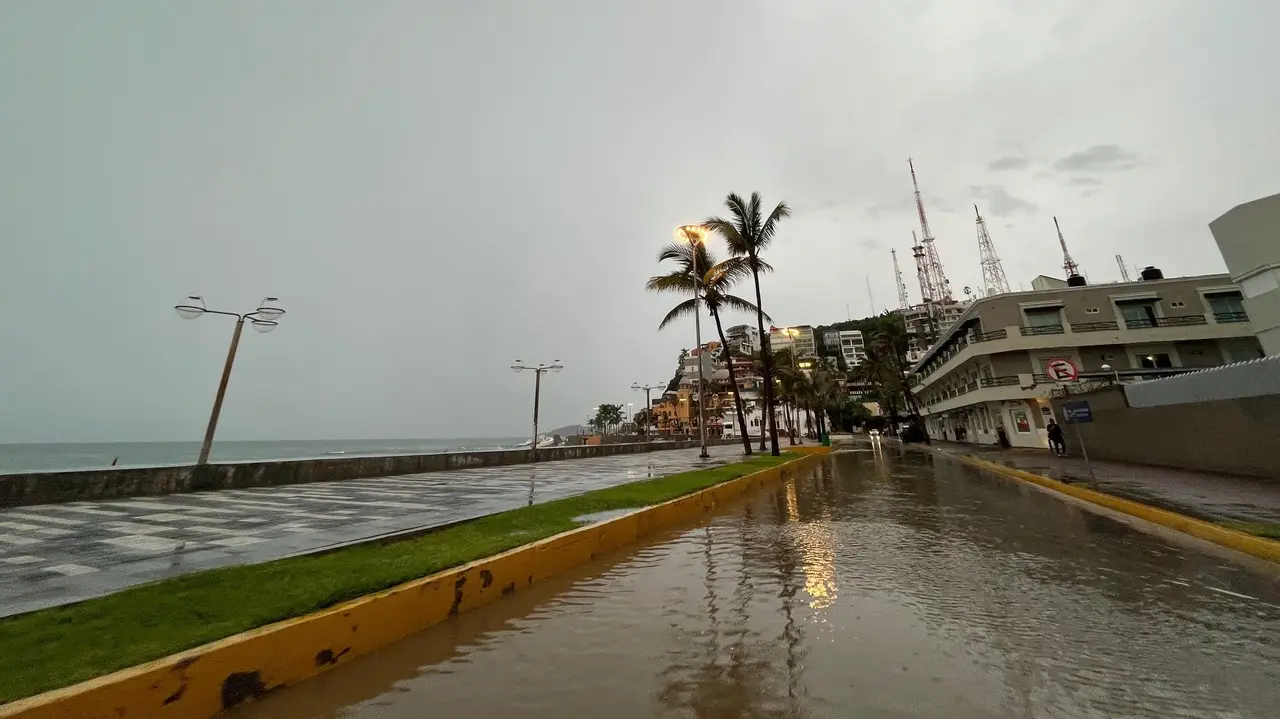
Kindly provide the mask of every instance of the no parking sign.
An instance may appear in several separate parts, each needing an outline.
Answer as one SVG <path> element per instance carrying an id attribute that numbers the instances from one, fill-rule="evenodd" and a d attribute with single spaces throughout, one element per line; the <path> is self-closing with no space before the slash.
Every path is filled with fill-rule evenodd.
<path id="1" fill-rule="evenodd" d="M 1045 367 L 1047 377 L 1052 381 L 1061 383 L 1078 381 L 1079 375 L 1079 371 L 1075 364 L 1069 359 L 1058 358 L 1050 360 Z"/>

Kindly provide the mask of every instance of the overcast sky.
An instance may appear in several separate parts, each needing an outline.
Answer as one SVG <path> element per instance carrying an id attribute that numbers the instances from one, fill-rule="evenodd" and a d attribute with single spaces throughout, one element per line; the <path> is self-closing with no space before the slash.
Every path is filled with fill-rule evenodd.
<path id="1" fill-rule="evenodd" d="M 908 248 L 915 220 L 906 158 L 914 157 L 939 251 L 954 288 L 980 283 L 972 203 L 980 203 L 1014 289 L 1040 273 L 1062 274 L 1052 216 L 1057 215 L 1075 258 L 1094 282 L 1118 279 L 1114 255 L 1176 275 L 1225 271 L 1206 224 L 1233 205 L 1280 191 L 1279 2 L 1239 0 L 856 2 L 851 0 L 459 1 L 19 2 L 0 3 L 0 441 L 199 440 L 233 327 L 224 317 L 182 321 L 169 308 L 188 294 L 203 294 L 212 307 L 245 312 L 271 293 L 289 310 L 275 334 L 245 333 L 220 425 L 222 440 L 522 435 L 531 411 L 533 378 L 506 370 L 513 359 L 563 362 L 567 369 L 544 382 L 543 427 L 581 421 L 598 402 L 644 402 L 629 384 L 669 379 L 680 347 L 692 345 L 692 321 L 658 332 L 657 323 L 675 300 L 641 291 L 673 226 L 718 213 L 729 190 L 789 201 L 794 211 L 768 258 L 778 270 L 763 286 L 766 307 L 780 324 L 823 323 L 869 314 L 868 274 L 876 310 L 896 303 L 889 250 L 897 247 L 912 298 L 919 294 Z"/>

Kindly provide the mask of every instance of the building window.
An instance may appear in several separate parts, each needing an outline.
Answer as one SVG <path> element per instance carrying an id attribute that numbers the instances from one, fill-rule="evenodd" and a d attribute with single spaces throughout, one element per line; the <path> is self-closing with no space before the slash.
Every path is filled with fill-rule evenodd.
<path id="1" fill-rule="evenodd" d="M 1156 326 L 1156 319 L 1155 304 L 1151 301 L 1118 303 L 1118 305 L 1127 328 L 1132 329 L 1150 328 Z"/>
<path id="2" fill-rule="evenodd" d="M 1228 362 L 1241 362 L 1251 360 L 1263 356 L 1261 352 L 1253 349 L 1234 347 L 1228 347 L 1226 353 Z"/>
<path id="3" fill-rule="evenodd" d="M 1212 312 L 1218 321 L 1230 321 L 1247 317 L 1242 301 L 1242 295 L 1238 292 L 1229 292 L 1206 295 Z"/>
<path id="4" fill-rule="evenodd" d="M 1188 355 L 1192 356 L 1199 357 L 1204 355 L 1204 352 L 1201 350 L 1190 350 Z"/>
<path id="5" fill-rule="evenodd" d="M 1060 308 L 1054 307 L 1052 308 L 1042 308 L 1026 309 L 1025 313 L 1028 327 L 1036 328 L 1043 327 L 1058 327 L 1062 325 L 1060 312 Z"/>
<path id="6" fill-rule="evenodd" d="M 1173 366 L 1170 356 L 1166 353 L 1151 353 L 1140 356 L 1140 366 L 1144 369 L 1167 368 L 1172 368 Z"/>

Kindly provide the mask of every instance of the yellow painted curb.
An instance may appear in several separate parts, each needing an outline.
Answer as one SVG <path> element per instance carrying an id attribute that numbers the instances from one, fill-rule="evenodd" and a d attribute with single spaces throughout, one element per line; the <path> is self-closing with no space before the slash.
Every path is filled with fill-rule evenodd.
<path id="1" fill-rule="evenodd" d="M 960 456 L 959 460 L 976 467 L 1031 483 L 1162 526 L 1170 528 L 1219 545 L 1280 564 L 1280 542 L 1258 537 L 1174 512 L 1051 479 L 1040 475 L 972 457 Z"/>
<path id="2" fill-rule="evenodd" d="M 0 706 L 0 719 L 198 719 L 212 716 L 249 698 L 302 681 L 339 664 L 374 651 L 463 612 L 474 609 L 667 527 L 703 516 L 744 493 L 791 476 L 831 450 L 816 446 L 789 462 L 609 520 L 570 531 L 305 616 L 280 622 L 82 683 Z"/>

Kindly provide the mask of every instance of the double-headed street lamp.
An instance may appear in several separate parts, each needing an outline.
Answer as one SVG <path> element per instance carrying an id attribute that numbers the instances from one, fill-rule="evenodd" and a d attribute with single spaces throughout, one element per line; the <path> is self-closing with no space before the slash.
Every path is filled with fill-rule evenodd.
<path id="1" fill-rule="evenodd" d="M 278 326 L 278 321 L 286 312 L 278 306 L 278 297 L 265 297 L 257 309 L 252 312 L 242 314 L 208 309 L 202 297 L 198 296 L 187 296 L 187 304 L 179 304 L 174 307 L 177 314 L 184 319 L 194 320 L 206 314 L 224 315 L 236 318 L 236 324 L 216 395 L 215 400 L 197 463 L 202 465 L 207 463 L 220 412 L 245 320 L 249 320 L 256 331 L 264 333 L 272 331 Z"/>
<path id="2" fill-rule="evenodd" d="M 700 442 L 700 458 L 710 458 L 707 449 L 704 415 L 703 386 L 704 385 L 702 347 L 700 329 L 700 294 L 701 276 L 697 262 L 699 246 L 705 242 L 708 232 L 702 225 L 684 225 L 676 228 L 676 239 L 689 243 L 691 250 L 692 270 L 694 285 L 694 300 L 695 334 L 698 370 L 697 384 L 698 422 Z"/>
<path id="3" fill-rule="evenodd" d="M 645 409 L 646 413 L 646 424 L 652 425 L 656 426 L 656 420 L 653 416 L 653 411 L 650 396 L 651 390 L 665 387 L 666 384 L 641 385 L 637 382 L 633 382 L 631 389 L 637 391 L 644 391 L 646 395 Z"/>
<path id="4" fill-rule="evenodd" d="M 536 451 L 538 443 L 538 424 L 540 393 L 540 384 L 542 375 L 548 372 L 558 372 L 563 370 L 563 365 L 559 364 L 559 360 L 555 360 L 549 365 L 539 363 L 535 366 L 524 365 L 522 361 L 517 359 L 511 367 L 512 371 L 519 373 L 525 371 L 535 371 L 535 396 L 533 412 L 533 432 L 531 444 L 531 462 L 536 462 Z"/>

